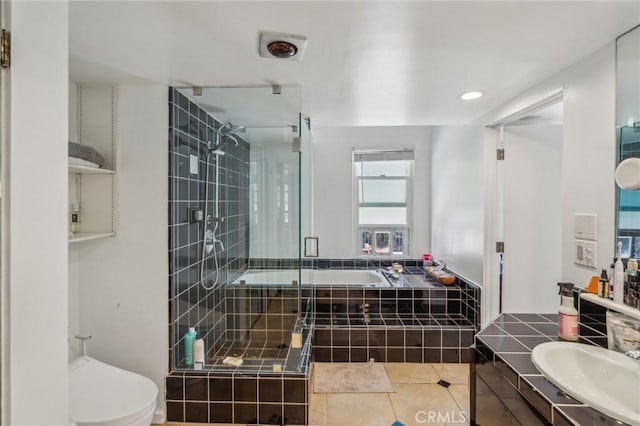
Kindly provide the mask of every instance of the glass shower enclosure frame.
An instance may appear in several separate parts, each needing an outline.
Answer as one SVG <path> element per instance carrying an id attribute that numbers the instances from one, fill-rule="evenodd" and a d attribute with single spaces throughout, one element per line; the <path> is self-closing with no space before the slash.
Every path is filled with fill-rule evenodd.
<path id="1" fill-rule="evenodd" d="M 173 371 L 204 370 L 217 373 L 227 372 L 298 374 L 306 372 L 310 355 L 309 310 L 301 295 L 302 167 L 300 144 L 302 136 L 301 91 L 299 86 L 281 86 L 277 88 L 265 85 L 248 87 L 170 88 L 169 188 L 170 334 L 171 367 Z M 185 352 L 185 334 L 192 326 L 204 342 L 205 358 L 202 364 L 196 352 L 194 361 Z"/>

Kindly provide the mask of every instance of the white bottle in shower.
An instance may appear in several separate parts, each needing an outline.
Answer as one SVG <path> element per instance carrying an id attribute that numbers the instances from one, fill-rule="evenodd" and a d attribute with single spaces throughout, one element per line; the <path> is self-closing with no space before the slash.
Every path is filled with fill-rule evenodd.
<path id="1" fill-rule="evenodd" d="M 204 367 L 205 357 L 204 343 L 203 339 L 196 339 L 193 346 L 194 366 Z"/>

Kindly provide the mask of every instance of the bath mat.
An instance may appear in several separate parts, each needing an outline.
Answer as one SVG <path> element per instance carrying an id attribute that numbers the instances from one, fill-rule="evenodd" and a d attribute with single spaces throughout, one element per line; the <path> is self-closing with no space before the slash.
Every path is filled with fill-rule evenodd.
<path id="1" fill-rule="evenodd" d="M 393 388 L 383 364 L 381 363 L 314 363 L 314 378 L 313 391 L 316 393 L 382 393 L 393 392 Z"/>

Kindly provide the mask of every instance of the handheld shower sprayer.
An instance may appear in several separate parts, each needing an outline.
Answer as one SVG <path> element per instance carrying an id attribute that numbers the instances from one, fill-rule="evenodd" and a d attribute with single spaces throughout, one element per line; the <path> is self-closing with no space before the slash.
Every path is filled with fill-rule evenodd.
<path id="1" fill-rule="evenodd" d="M 207 290 L 211 290 L 217 286 L 220 282 L 217 246 L 223 251 L 224 247 L 223 241 L 217 235 L 217 231 L 224 219 L 219 212 L 219 186 L 220 174 L 219 170 L 220 158 L 224 154 L 223 149 L 229 141 L 233 141 L 237 147 L 240 143 L 234 135 L 244 130 L 245 126 L 232 126 L 230 120 L 226 120 L 215 132 L 215 143 L 209 141 L 207 145 L 206 170 L 205 187 L 205 205 L 204 212 L 205 222 L 203 223 L 202 248 L 200 270 L 199 276 L 202 287 Z M 209 199 L 210 168 L 212 155 L 216 157 L 215 166 L 215 181 L 214 216 L 210 215 L 208 210 Z M 205 283 L 205 257 L 213 252 L 213 261 L 215 270 L 214 277 L 209 283 Z M 226 137 L 227 141 L 221 140 Z"/>

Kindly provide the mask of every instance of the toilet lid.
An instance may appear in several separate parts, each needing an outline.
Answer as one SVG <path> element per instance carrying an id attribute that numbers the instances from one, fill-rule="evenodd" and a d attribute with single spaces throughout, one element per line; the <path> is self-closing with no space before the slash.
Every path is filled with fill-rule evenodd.
<path id="1" fill-rule="evenodd" d="M 106 425 L 116 421 L 122 424 L 131 423 L 154 409 L 158 393 L 158 389 L 154 382 L 144 376 L 109 365 L 89 357 L 80 357 L 71 362 L 69 366 L 70 416 L 71 420 L 78 423 L 85 423 L 99 425 Z"/>

